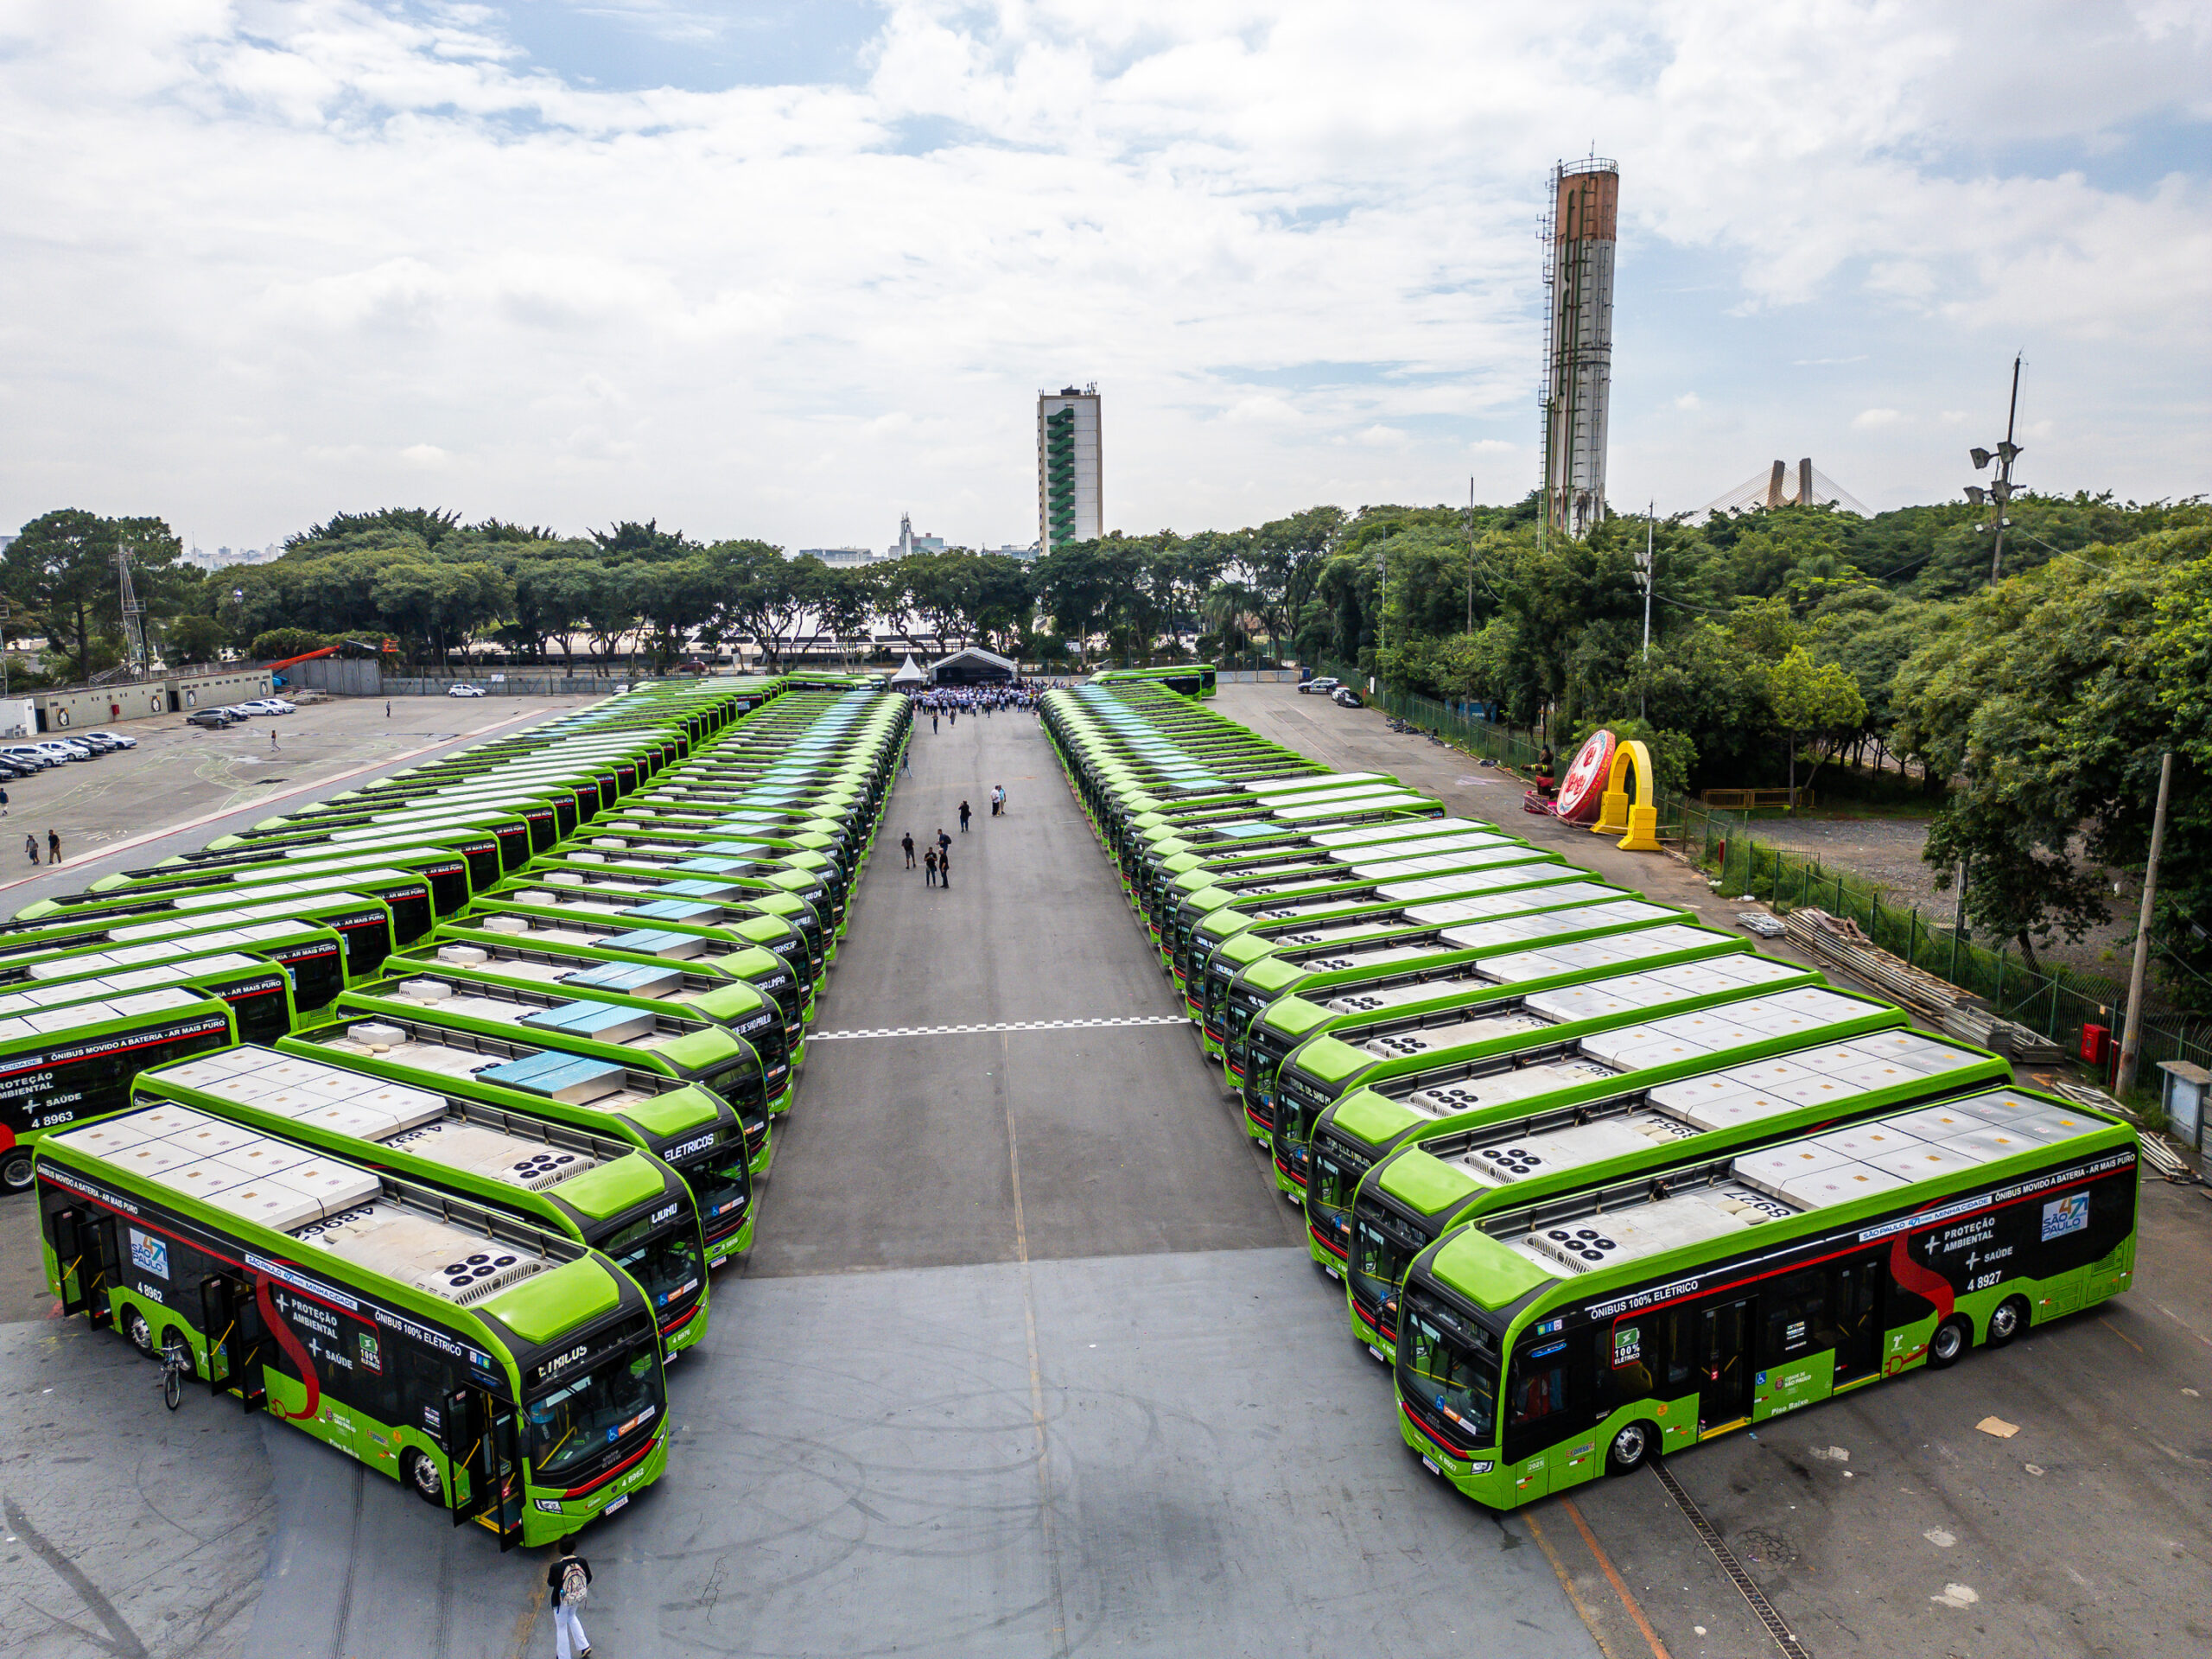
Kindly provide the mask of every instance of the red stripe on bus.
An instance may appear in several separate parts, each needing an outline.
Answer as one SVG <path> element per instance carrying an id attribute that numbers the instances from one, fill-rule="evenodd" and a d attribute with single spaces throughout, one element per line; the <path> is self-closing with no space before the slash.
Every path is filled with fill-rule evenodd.
<path id="1" fill-rule="evenodd" d="M 650 1455 L 658 1444 L 649 1437 L 648 1443 L 637 1452 L 588 1483 L 563 1491 L 563 1498 L 573 1498 L 584 1496 L 603 1485 Z"/>
<path id="2" fill-rule="evenodd" d="M 122 1045 L 118 1048 L 101 1051 L 104 1055 L 162 1043 L 181 1041 L 192 1037 L 201 1036 L 221 1027 L 210 1026 L 196 1031 L 178 1033 L 166 1037 L 144 1039 L 137 1042 Z M 89 1054 L 80 1054 L 67 1061 L 56 1062 L 42 1059 L 33 1065 L 0 1071 L 0 1078 L 14 1076 L 24 1071 L 41 1070 L 49 1065 L 73 1064 L 75 1060 L 94 1057 Z"/>
<path id="3" fill-rule="evenodd" d="M 270 1290 L 270 1281 L 265 1277 L 257 1277 L 255 1286 L 256 1301 L 264 1324 L 298 1370 L 307 1392 L 303 1410 L 298 1413 L 277 1413 L 287 1420 L 297 1421 L 317 1414 L 321 1402 L 321 1388 L 312 1357 L 276 1311 Z"/>

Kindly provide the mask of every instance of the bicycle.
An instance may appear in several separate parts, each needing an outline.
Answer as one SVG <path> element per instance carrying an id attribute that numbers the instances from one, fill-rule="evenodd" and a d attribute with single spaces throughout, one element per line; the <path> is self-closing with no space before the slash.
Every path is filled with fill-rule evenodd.
<path id="1" fill-rule="evenodd" d="M 164 1404 L 172 1414 L 179 1409 L 182 1402 L 184 1378 L 197 1374 L 189 1348 L 180 1344 L 165 1351 L 160 1360 L 163 1372 L 161 1386 Z"/>

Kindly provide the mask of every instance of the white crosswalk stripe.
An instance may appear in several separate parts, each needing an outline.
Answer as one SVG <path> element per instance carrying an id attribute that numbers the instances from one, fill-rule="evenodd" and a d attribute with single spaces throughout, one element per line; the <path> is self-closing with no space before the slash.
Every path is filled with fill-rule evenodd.
<path id="1" fill-rule="evenodd" d="M 950 1034 L 964 1034 L 1185 1024 L 1184 1016 L 1167 1014 L 1051 1020 L 985 1024 L 969 1024 L 864 1029 L 814 1033 L 810 1040 L 824 1041 Z"/>

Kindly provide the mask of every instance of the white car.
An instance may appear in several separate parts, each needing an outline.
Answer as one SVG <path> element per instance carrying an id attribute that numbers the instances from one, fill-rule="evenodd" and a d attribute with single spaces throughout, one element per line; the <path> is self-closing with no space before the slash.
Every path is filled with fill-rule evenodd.
<path id="1" fill-rule="evenodd" d="M 0 753 L 21 763 L 44 769 L 63 763 L 64 757 L 30 745 L 22 745 L 0 749 Z"/>
<path id="2" fill-rule="evenodd" d="M 446 694 L 448 697 L 468 698 L 481 698 L 486 695 L 484 690 L 480 686 L 461 683 L 455 683 L 448 687 Z"/>
<path id="3" fill-rule="evenodd" d="M 58 760 L 64 761 L 88 760 L 95 757 L 92 750 L 86 747 L 60 740 L 48 740 L 32 747 Z"/>
<path id="4" fill-rule="evenodd" d="M 279 699 L 271 698 L 255 700 L 238 705 L 239 709 L 251 715 L 283 715 L 296 712 L 296 706 Z"/>
<path id="5" fill-rule="evenodd" d="M 138 747 L 138 740 L 133 736 L 101 729 L 86 734 L 92 737 L 104 740 L 119 748 L 131 749 Z"/>
<path id="6" fill-rule="evenodd" d="M 1298 691 L 1303 694 L 1313 694 L 1326 695 L 1332 692 L 1341 682 L 1328 676 L 1301 683 L 1297 687 Z"/>

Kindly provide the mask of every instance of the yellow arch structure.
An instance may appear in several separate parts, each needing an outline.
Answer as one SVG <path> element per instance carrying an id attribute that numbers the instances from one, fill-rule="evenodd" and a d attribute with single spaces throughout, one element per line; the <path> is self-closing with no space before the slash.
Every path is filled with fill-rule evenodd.
<path id="1" fill-rule="evenodd" d="M 1622 836 L 1618 844 L 1622 850 L 1661 851 L 1656 837 L 1656 776 L 1647 747 L 1638 740 L 1619 742 L 1614 753 L 1598 823 L 1591 828 L 1594 834 Z M 1638 802 L 1631 806 L 1630 784 L 1633 782 Z"/>

